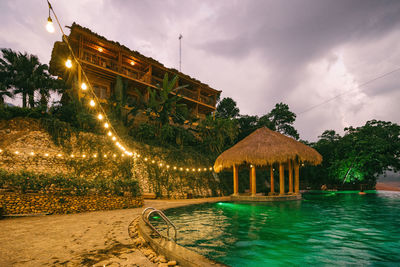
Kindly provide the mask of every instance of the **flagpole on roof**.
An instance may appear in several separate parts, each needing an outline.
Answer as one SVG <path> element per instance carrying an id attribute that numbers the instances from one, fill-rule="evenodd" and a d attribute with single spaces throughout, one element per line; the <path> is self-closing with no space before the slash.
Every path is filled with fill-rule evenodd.
<path id="1" fill-rule="evenodd" d="M 179 38 L 179 70 L 181 73 L 181 39 L 183 38 L 182 34 L 180 34 L 178 40 Z"/>

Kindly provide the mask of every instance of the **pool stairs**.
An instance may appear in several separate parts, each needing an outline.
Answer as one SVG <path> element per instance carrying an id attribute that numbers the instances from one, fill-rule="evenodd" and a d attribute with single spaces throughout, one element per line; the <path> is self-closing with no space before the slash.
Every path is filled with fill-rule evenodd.
<path id="1" fill-rule="evenodd" d="M 152 207 L 147 207 L 149 208 L 144 209 L 142 213 L 142 218 L 145 223 L 157 234 L 161 237 L 167 238 L 168 240 L 176 242 L 177 236 L 177 229 L 176 227 L 166 215 L 160 210 L 156 209 Z M 158 214 L 165 224 L 166 224 L 167 228 L 167 236 L 162 235 L 160 231 L 156 229 L 156 227 L 152 224 L 150 220 L 150 216 L 157 214 Z M 174 228 L 174 233 L 173 240 L 170 236 L 170 228 Z"/>

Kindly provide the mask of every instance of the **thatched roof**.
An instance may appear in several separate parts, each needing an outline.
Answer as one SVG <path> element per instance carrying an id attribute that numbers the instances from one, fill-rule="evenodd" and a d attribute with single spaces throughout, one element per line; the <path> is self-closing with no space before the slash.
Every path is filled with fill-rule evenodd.
<path id="1" fill-rule="evenodd" d="M 214 166 L 214 171 L 219 172 L 223 169 L 233 167 L 233 165 L 252 164 L 256 166 L 265 166 L 277 163 L 287 163 L 289 159 L 292 160 L 296 160 L 299 162 L 305 162 L 316 166 L 322 162 L 322 156 L 317 151 L 310 147 L 291 138 L 264 127 L 259 129 L 258 129 L 229 149 L 223 152 L 216 160 Z"/>

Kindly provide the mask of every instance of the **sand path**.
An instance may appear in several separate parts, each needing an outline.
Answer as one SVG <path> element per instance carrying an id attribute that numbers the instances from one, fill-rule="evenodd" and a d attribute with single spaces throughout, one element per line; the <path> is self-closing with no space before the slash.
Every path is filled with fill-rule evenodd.
<path id="1" fill-rule="evenodd" d="M 136 216 L 140 215 L 143 208 L 121 210 L 101 211 L 64 215 L 13 218 L 0 220 L 0 266 L 80 266 L 84 265 L 91 266 L 96 263 L 106 260 L 115 260 L 114 266 L 155 266 L 139 250 L 135 250 L 127 230 L 130 223 Z M 207 198 L 205 199 L 177 200 L 145 200 L 145 207 L 153 207 L 163 209 L 194 204 L 227 200 L 227 198 Z"/>

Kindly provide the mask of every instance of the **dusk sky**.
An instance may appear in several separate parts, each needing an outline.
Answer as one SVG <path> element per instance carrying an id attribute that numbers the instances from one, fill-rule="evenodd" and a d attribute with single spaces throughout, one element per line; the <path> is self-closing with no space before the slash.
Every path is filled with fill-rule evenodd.
<path id="1" fill-rule="evenodd" d="M 333 129 L 342 134 L 344 126 L 362 126 L 367 120 L 376 119 L 400 123 L 400 70 L 363 86 L 359 86 L 384 74 L 400 68 L 400 1 L 336 0 L 247 1 L 243 0 L 175 1 L 161 0 L 157 1 L 75 0 L 64 1 L 55 0 L 51 3 L 63 26 L 75 22 L 111 40 L 117 41 L 132 49 L 159 61 L 168 67 L 179 68 L 179 34 L 183 34 L 182 45 L 182 71 L 222 92 L 222 97 L 231 97 L 237 102 L 241 114 L 264 115 L 280 102 L 286 103 L 298 115 L 295 125 L 300 134 L 301 139 L 313 141 L 326 129 Z M 46 0 L 1 0 L 0 5 L 0 47 L 38 55 L 42 63 L 48 64 L 54 42 L 61 40 L 60 30 L 50 35 L 45 29 L 48 12 Z M 345 94 L 306 112 L 310 108 L 343 93 Z"/>

